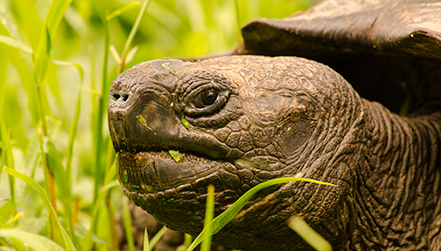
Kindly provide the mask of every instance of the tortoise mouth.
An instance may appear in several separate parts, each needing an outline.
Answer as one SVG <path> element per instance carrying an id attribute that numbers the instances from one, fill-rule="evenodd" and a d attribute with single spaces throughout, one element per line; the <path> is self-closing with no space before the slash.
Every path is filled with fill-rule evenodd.
<path id="1" fill-rule="evenodd" d="M 224 161 L 212 160 L 189 153 L 185 153 L 179 154 L 180 160 L 175 160 L 168 151 L 143 151 L 134 153 L 121 151 L 117 153 L 117 175 L 120 183 L 126 190 L 137 193 L 144 194 L 152 193 L 178 187 L 183 185 L 190 184 L 217 171 L 222 166 Z"/>

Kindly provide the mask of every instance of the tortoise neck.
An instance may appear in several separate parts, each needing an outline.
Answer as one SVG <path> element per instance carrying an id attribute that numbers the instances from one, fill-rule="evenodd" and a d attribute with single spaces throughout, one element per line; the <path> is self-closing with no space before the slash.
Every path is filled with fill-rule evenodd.
<path id="1" fill-rule="evenodd" d="M 411 118 L 399 116 L 390 112 L 378 103 L 365 102 L 365 113 L 366 125 L 367 141 L 362 156 L 366 164 L 362 169 L 357 177 L 358 186 L 355 190 L 357 203 L 362 204 L 357 213 L 364 216 L 371 226 L 369 231 L 375 236 L 379 241 L 378 245 L 389 245 L 393 242 L 399 241 L 416 249 L 424 247 L 431 249 L 430 244 L 434 242 L 430 233 L 436 233 L 440 232 L 441 213 L 441 205 L 439 201 L 441 176 L 441 112 Z"/>

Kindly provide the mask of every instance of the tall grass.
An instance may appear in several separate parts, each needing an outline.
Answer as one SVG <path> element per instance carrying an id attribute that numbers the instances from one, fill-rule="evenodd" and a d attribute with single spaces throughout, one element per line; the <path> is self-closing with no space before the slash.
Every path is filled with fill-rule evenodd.
<path id="1" fill-rule="evenodd" d="M 291 1 L 268 1 L 260 0 L 216 1 L 194 0 L 140 1 L 108 0 L 104 1 L 68 0 L 36 0 L 16 1 L 0 1 L 0 166 L 0 246 L 22 250 L 32 246 L 36 250 L 117 250 L 115 220 L 123 201 L 123 196 L 115 177 L 114 151 L 107 130 L 106 116 L 108 91 L 112 80 L 122 71 L 139 62 L 168 56 L 193 57 L 222 52 L 232 49 L 237 43 L 238 27 L 237 22 L 245 22 L 258 16 L 275 17 L 285 17 L 298 9 L 307 7 Z"/>

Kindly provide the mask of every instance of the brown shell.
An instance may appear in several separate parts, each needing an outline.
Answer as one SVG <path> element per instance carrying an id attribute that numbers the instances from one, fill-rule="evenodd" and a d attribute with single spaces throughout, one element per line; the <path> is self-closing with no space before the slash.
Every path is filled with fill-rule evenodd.
<path id="1" fill-rule="evenodd" d="M 244 44 L 237 50 L 237 54 L 280 55 L 301 56 L 327 64 L 344 76 L 364 98 L 381 102 L 393 111 L 405 114 L 420 109 L 433 101 L 437 102 L 441 100 L 441 2 L 431 1 L 388 1 L 344 0 L 327 0 L 304 12 L 298 12 L 284 19 L 271 19 L 261 18 L 251 21 L 242 28 Z"/>
<path id="2" fill-rule="evenodd" d="M 334 0 L 324 2 L 303 13 L 297 13 L 285 19 L 273 19 L 259 18 L 245 25 L 242 30 L 246 49 L 252 52 L 257 52 L 269 55 L 284 55 L 305 53 L 305 50 L 311 53 L 318 50 L 348 50 L 387 54 L 408 54 L 434 58 L 441 58 L 441 2 L 429 1 L 362 1 Z"/>

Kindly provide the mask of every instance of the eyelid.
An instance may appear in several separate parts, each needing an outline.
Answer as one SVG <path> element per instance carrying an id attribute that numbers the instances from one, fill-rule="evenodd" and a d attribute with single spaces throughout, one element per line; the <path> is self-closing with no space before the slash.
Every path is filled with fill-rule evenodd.
<path id="1" fill-rule="evenodd" d="M 188 102 L 183 111 L 187 114 L 191 116 L 200 116 L 209 114 L 221 109 L 226 102 L 228 98 L 230 92 L 227 90 L 221 90 L 218 92 L 218 96 L 215 102 L 211 105 L 205 106 L 207 107 L 199 108 L 194 107 L 187 105 L 189 104 Z M 199 94 L 200 92 L 196 93 Z"/>
<path id="2" fill-rule="evenodd" d="M 212 82 L 209 82 L 209 83 L 202 85 L 199 86 L 195 89 L 190 92 L 183 98 L 183 102 L 187 104 L 195 98 L 198 94 L 207 89 L 214 89 L 220 93 L 224 91 L 225 91 L 225 89 L 220 87 L 220 86 Z"/>

